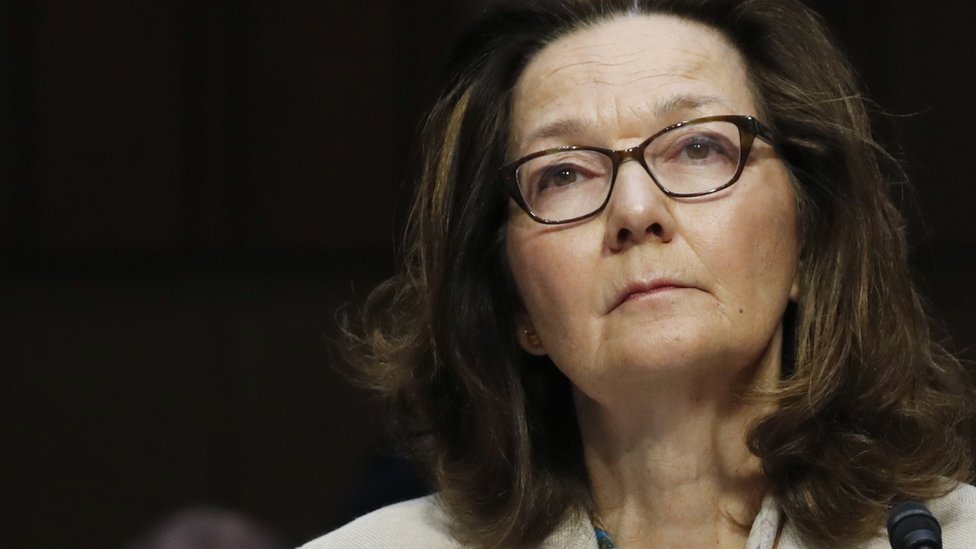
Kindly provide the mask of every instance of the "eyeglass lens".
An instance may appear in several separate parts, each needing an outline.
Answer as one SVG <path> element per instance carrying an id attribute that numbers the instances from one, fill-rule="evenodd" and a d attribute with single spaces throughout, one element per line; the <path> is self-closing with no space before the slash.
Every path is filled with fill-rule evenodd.
<path id="1" fill-rule="evenodd" d="M 711 121 L 678 127 L 657 136 L 647 143 L 643 157 L 647 167 L 656 183 L 668 193 L 675 196 L 700 194 L 728 184 L 738 171 L 741 155 L 741 139 L 739 126 L 729 121 Z M 584 216 L 600 209 L 609 197 L 615 175 L 615 161 L 608 153 L 594 150 L 578 149 L 557 151 L 531 159 L 520 166 L 516 173 L 519 190 L 525 202 L 538 217 L 550 220 L 565 220 Z"/>

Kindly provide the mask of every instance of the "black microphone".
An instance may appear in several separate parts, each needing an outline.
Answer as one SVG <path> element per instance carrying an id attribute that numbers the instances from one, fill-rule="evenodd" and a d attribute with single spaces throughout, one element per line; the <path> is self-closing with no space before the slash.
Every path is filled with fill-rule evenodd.
<path id="1" fill-rule="evenodd" d="M 887 525 L 887 529 L 892 549 L 942 549 L 941 528 L 939 523 L 932 513 L 922 504 L 917 502 L 903 502 L 894 506 L 889 513 Z"/>

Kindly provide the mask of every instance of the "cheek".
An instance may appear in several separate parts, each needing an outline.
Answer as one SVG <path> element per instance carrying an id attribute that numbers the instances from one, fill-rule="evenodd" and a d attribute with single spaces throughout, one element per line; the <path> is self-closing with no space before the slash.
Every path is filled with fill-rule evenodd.
<path id="1" fill-rule="evenodd" d="M 738 256 L 739 274 L 745 287 L 758 294 L 757 299 L 779 301 L 788 297 L 793 281 L 798 262 L 798 242 L 795 204 L 790 193 L 776 193 L 763 203 L 744 208 L 738 224 L 728 228 L 731 234 L 739 234 L 735 245 L 728 250 Z M 732 262 L 736 259 L 729 256 L 728 261 Z"/>
<path id="2" fill-rule="evenodd" d="M 558 298 L 560 294 L 560 280 L 551 273 L 554 263 L 558 263 L 560 256 L 528 235 L 510 230 L 507 249 L 508 257 L 515 283 L 523 304 L 533 320 L 545 314 L 545 309 L 553 305 L 554 298 Z"/>
<path id="3" fill-rule="evenodd" d="M 592 284 L 591 276 L 587 274 L 585 248 L 570 230 L 549 228 L 530 221 L 534 226 L 527 226 L 514 220 L 509 227 L 507 237 L 507 251 L 509 263 L 516 286 L 527 313 L 537 329 L 545 332 L 547 324 L 557 323 L 562 319 L 574 317 L 574 308 L 589 301 L 585 289 Z"/>
<path id="4" fill-rule="evenodd" d="M 737 311 L 759 308 L 756 312 L 777 309 L 788 297 L 793 285 L 798 262 L 798 234 L 796 204 L 791 184 L 787 175 L 775 172 L 764 174 L 765 178 L 757 177 L 742 181 L 736 193 L 712 204 L 716 208 L 700 208 L 685 230 L 689 244 L 722 293 L 727 304 Z"/>

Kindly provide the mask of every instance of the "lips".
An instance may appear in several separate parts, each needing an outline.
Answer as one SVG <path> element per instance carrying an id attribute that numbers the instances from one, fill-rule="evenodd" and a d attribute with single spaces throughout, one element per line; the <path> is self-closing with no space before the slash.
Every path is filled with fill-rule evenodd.
<path id="1" fill-rule="evenodd" d="M 662 278 L 643 282 L 634 282 L 626 285 L 624 289 L 616 294 L 609 311 L 612 311 L 626 302 L 636 298 L 670 290 L 691 288 L 694 287 L 684 282 Z"/>

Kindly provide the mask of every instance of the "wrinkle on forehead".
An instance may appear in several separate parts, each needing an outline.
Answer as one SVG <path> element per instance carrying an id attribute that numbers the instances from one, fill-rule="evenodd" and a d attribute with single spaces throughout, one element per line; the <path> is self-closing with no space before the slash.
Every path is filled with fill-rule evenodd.
<path id="1" fill-rule="evenodd" d="M 628 117 L 652 125 L 668 111 L 678 107 L 694 110 L 688 103 L 721 105 L 723 110 L 731 112 L 738 98 L 723 98 L 719 89 L 747 89 L 749 107 L 755 103 L 747 82 L 745 65 L 738 51 L 719 31 L 699 23 L 667 15 L 621 16 L 577 31 L 558 39 L 544 48 L 529 62 L 515 87 L 512 109 L 513 122 L 510 146 L 513 151 L 530 140 L 530 135 L 553 133 L 546 126 L 559 128 L 561 119 L 578 119 L 562 127 L 578 127 L 589 119 L 610 117 Z M 587 87 L 592 100 L 583 105 L 572 104 L 567 97 Z M 679 91 L 681 81 L 688 84 L 689 92 Z M 607 29 L 616 24 L 624 24 L 623 28 Z M 652 31 L 666 29 L 668 34 Z M 694 96 L 690 102 L 686 96 Z"/>
<path id="2" fill-rule="evenodd" d="M 686 57 L 664 67 L 655 67 L 655 72 L 650 72 L 647 66 L 638 67 L 634 65 L 645 59 L 654 59 L 657 50 L 649 47 L 637 48 L 608 57 L 607 49 L 620 47 L 623 43 L 613 42 L 605 42 L 585 45 L 566 49 L 559 53 L 567 62 L 546 69 L 538 78 L 553 78 L 568 70 L 590 69 L 588 82 L 610 85 L 619 85 L 676 75 L 694 79 L 713 60 L 703 53 L 684 49 L 677 49 Z M 635 67 L 633 70 L 625 72 L 614 70 L 618 67 Z"/>
<path id="3" fill-rule="evenodd" d="M 707 107 L 720 107 L 731 112 L 732 108 L 723 98 L 717 96 L 697 95 L 686 95 L 682 94 L 668 96 L 654 103 L 650 110 L 655 118 L 661 119 L 666 118 L 676 112 L 685 111 L 700 111 Z M 523 139 L 528 142 L 562 136 L 577 136 L 585 133 L 588 122 L 577 116 L 568 116 L 543 125 L 534 130 Z M 642 117 L 647 115 L 647 110 L 641 106 L 621 103 L 618 98 L 614 98 L 615 102 L 614 109 L 631 117 Z"/>

